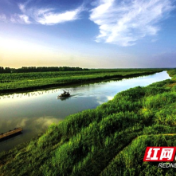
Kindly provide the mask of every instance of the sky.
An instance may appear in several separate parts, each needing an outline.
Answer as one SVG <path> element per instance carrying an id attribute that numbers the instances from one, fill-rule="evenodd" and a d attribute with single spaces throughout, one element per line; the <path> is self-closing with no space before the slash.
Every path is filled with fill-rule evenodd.
<path id="1" fill-rule="evenodd" d="M 65 66 L 89 68 L 139 68 L 176 67 L 176 0 L 73 0 L 0 0 L 0 66 L 18 68 L 24 66 Z"/>

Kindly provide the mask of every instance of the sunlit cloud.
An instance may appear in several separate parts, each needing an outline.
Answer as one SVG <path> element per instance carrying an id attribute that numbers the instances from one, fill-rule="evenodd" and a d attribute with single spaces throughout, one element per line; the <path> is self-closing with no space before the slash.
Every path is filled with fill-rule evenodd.
<path id="1" fill-rule="evenodd" d="M 171 0 L 135 0 L 131 1 L 127 0 L 99 0 L 99 4 L 90 11 L 90 18 L 93 22 L 99 26 L 99 34 L 96 38 L 96 41 L 99 42 L 103 41 L 109 43 L 116 44 L 122 46 L 128 46 L 135 45 L 138 40 L 143 38 L 146 36 L 152 36 L 157 34 L 160 29 L 159 23 L 161 19 L 168 17 L 169 14 L 175 7 L 172 5 Z"/>

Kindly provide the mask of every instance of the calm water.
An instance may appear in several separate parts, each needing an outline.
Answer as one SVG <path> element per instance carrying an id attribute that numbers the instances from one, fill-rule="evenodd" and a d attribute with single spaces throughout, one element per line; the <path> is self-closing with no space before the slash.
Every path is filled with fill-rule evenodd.
<path id="1" fill-rule="evenodd" d="M 153 75 L 135 78 L 128 79 L 124 79 L 120 81 L 113 81 L 105 82 L 83 85 L 60 88 L 52 90 L 31 92 L 29 93 L 12 94 L 7 96 L 0 96 L 0 133 L 9 131 L 17 127 L 23 127 L 24 129 L 23 134 L 16 136 L 5 141 L 0 142 L 0 151 L 7 150 L 12 148 L 18 144 L 29 141 L 32 138 L 45 131 L 49 125 L 53 123 L 57 123 L 62 120 L 67 116 L 71 114 L 79 112 L 86 109 L 91 109 L 96 107 L 101 104 L 110 100 L 119 92 L 136 86 L 145 86 L 150 84 L 154 82 L 165 80 L 170 78 L 166 71 L 162 71 L 164 72 L 153 74 Z M 69 90 L 72 96 L 68 99 L 64 100 L 57 99 L 57 96 L 62 93 L 63 88 L 65 90 Z"/>

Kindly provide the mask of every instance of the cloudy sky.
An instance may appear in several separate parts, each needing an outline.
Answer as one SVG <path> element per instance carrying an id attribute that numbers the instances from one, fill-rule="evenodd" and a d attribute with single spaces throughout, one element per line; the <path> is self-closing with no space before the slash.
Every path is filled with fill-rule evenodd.
<path id="1" fill-rule="evenodd" d="M 176 0 L 73 0 L 0 0 L 0 66 L 18 67 L 25 66 L 76 66 L 90 68 L 109 68 L 164 67 L 176 67 Z"/>

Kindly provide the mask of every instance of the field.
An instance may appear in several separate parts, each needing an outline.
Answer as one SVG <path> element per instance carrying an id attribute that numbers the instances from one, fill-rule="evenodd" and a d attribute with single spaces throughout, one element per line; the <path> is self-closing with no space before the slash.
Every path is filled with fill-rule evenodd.
<path id="1" fill-rule="evenodd" d="M 100 80 L 105 80 L 111 78 L 121 79 L 125 77 L 133 77 L 143 75 L 145 75 L 158 72 L 164 70 L 162 69 L 91 69 L 93 70 L 84 71 L 86 70 L 80 71 L 68 71 L 46 72 L 41 72 L 19 73 L 0 73 L 0 94 L 7 93 L 13 93 L 19 91 L 24 91 L 48 88 L 64 85 L 76 84 L 86 83 L 92 81 L 96 82 Z"/>
<path id="2" fill-rule="evenodd" d="M 176 146 L 176 71 L 176 69 L 167 71 L 173 79 L 160 82 L 154 83 L 146 87 L 136 87 L 119 93 L 110 101 L 99 106 L 93 110 L 86 110 L 76 114 L 68 116 L 66 119 L 58 124 L 52 124 L 43 135 L 27 144 L 25 144 L 8 152 L 4 152 L 0 154 L 0 170 L 1 176 L 62 176 L 122 176 L 141 176 L 145 175 L 147 176 L 156 175 L 161 176 L 168 175 L 166 176 L 176 175 L 175 169 L 164 169 L 158 168 L 158 163 L 154 162 L 143 162 L 144 153 L 147 146 Z"/>

